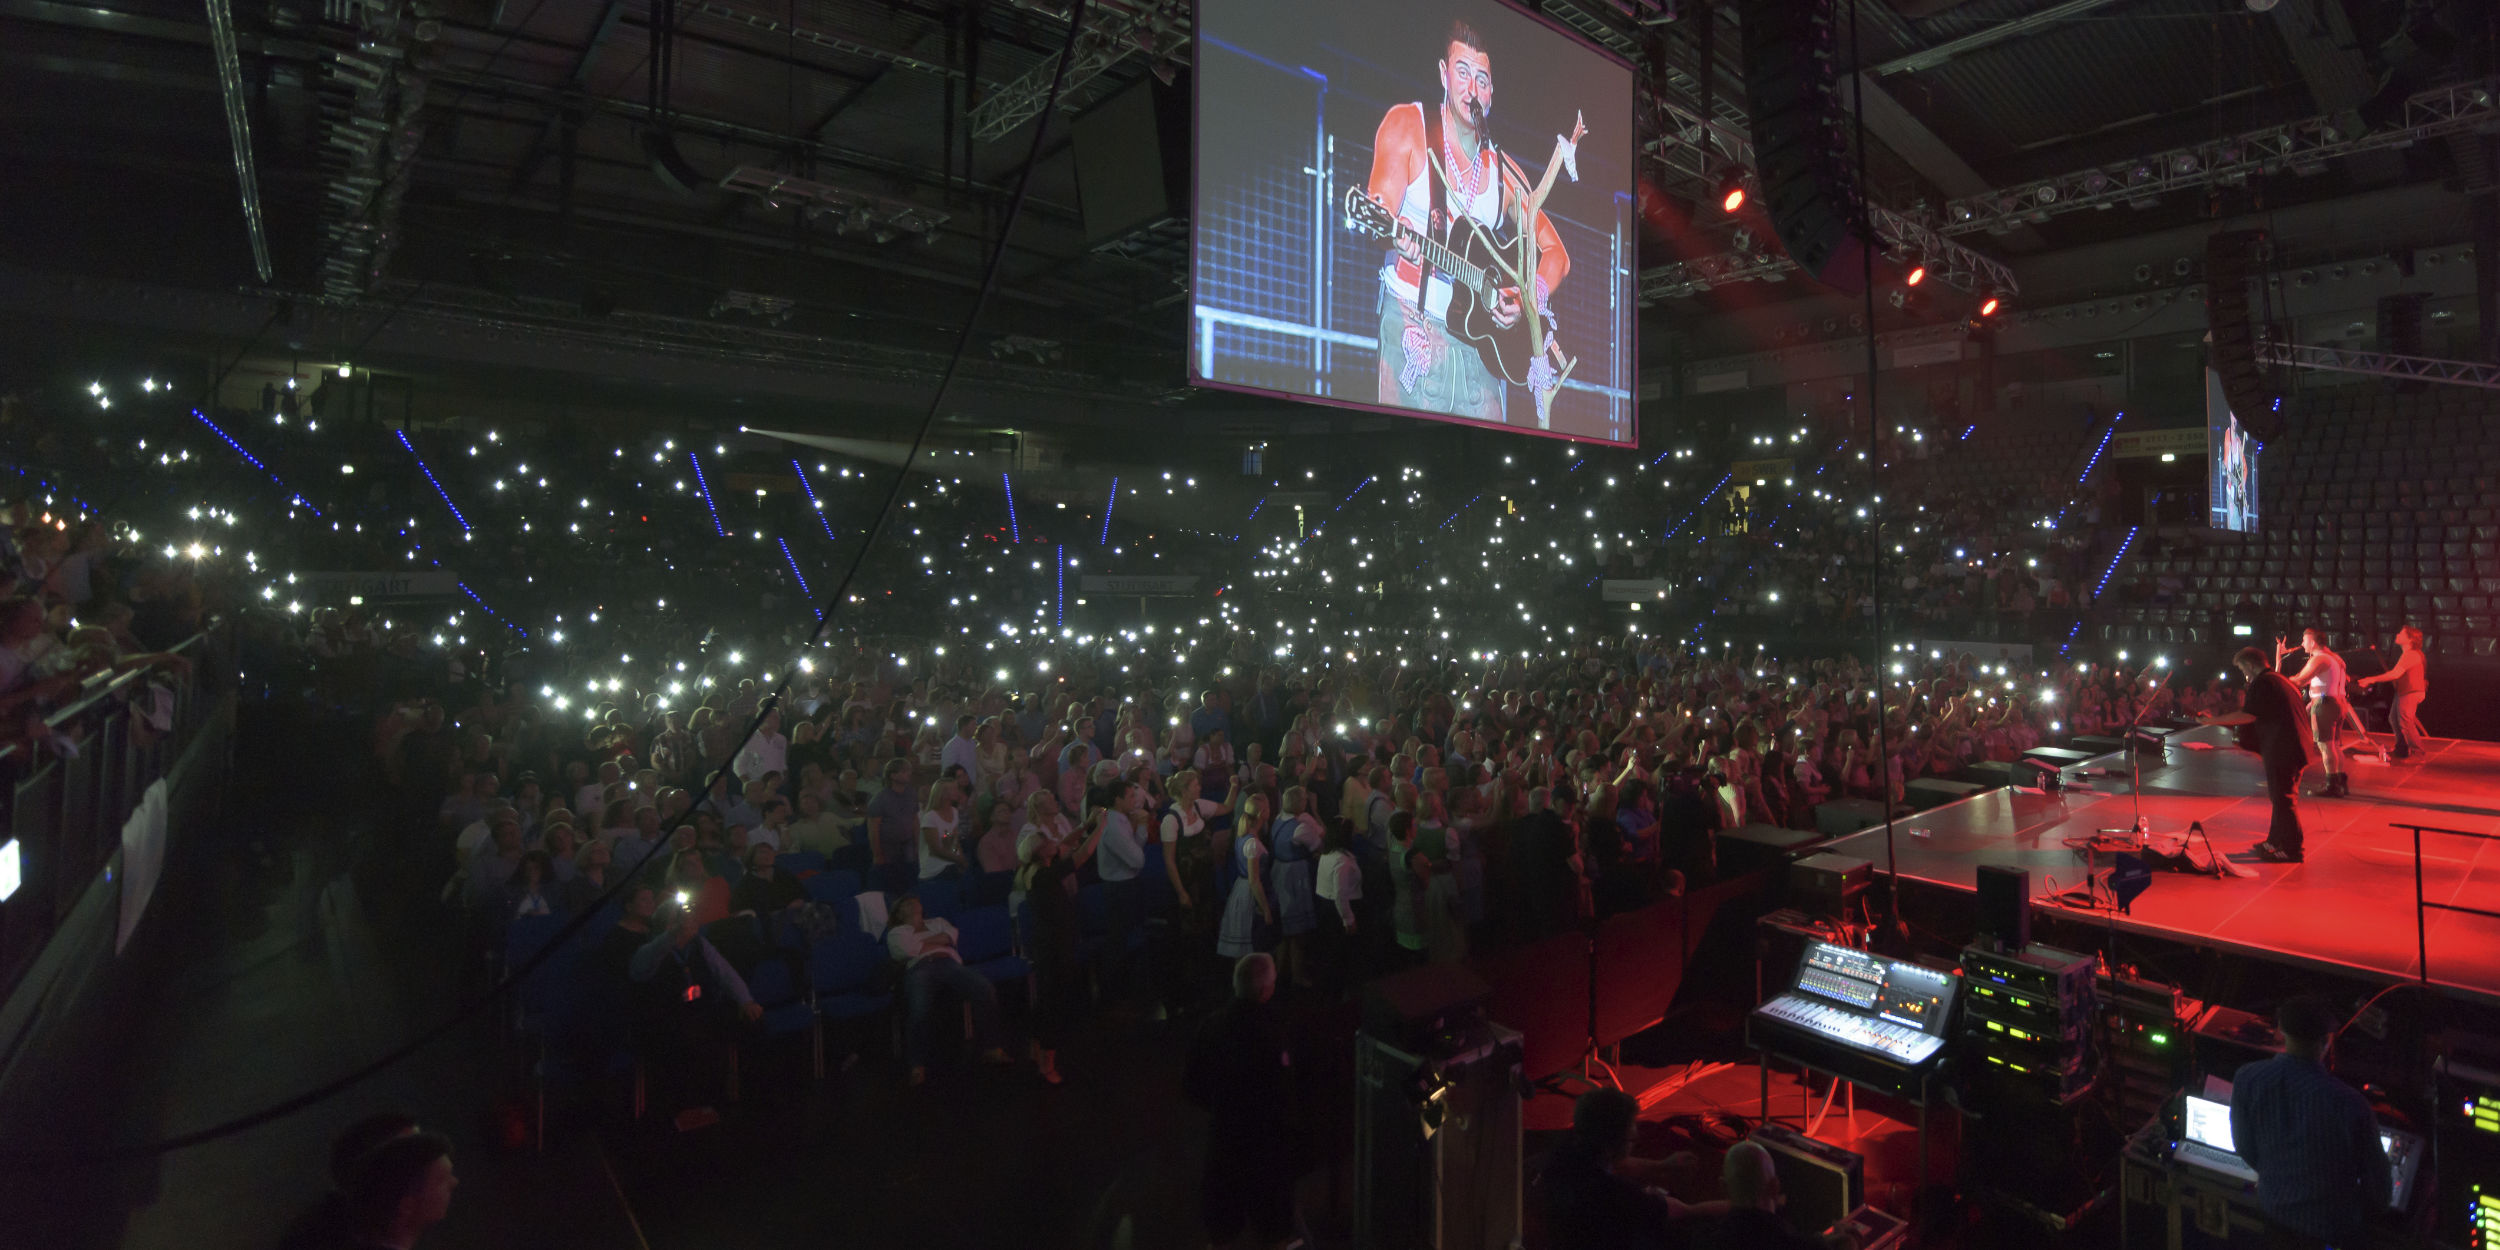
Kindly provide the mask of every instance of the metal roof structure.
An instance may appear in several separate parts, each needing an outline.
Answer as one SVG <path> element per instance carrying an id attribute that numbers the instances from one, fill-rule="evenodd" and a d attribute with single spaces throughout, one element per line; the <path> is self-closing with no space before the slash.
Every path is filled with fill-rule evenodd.
<path id="1" fill-rule="evenodd" d="M 776 341 L 819 340 L 807 359 L 896 362 L 942 350 L 966 313 L 1070 18 L 1053 0 L 291 0 L 237 7 L 228 0 L 0 0 L 0 94 L 10 119 L 12 240 L 0 264 L 197 289 L 277 293 L 384 320 L 396 305 L 541 322 L 570 308 L 568 335 L 694 343 L 697 326 L 769 302 Z M 2216 217 L 2411 185 L 2429 194 L 2488 193 L 2493 183 L 2491 53 L 2467 31 L 2449 45 L 2398 0 L 2292 0 L 2264 12 L 2222 0 L 1842 0 L 1842 94 L 1866 112 L 1868 193 L 1893 264 L 1930 261 L 1954 288 L 2014 293 L 2028 261 Z M 1663 342 L 1735 299 L 1811 299 L 1761 220 L 1728 220 L 1706 201 L 1749 157 L 1740 5 L 1697 0 L 1542 0 L 1540 10 L 1639 67 L 1645 209 L 1668 219 L 1641 239 L 1646 338 Z M 1110 241 L 1088 237 L 1064 128 L 1046 146 L 985 335 L 1053 343 L 1067 392 L 1168 400 L 1182 392 L 1184 223 L 1167 218 Z M 1093 0 L 1062 104 L 1074 114 L 1140 82 L 1187 72 L 1191 8 L 1184 0 Z M 654 93 L 655 30 L 670 30 L 667 91 Z M 2367 102 L 2393 80 L 2394 114 Z"/>

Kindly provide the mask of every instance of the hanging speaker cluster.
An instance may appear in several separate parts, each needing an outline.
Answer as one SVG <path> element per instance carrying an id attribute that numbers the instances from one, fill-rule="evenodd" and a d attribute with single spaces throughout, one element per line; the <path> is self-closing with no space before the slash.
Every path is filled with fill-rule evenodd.
<path id="1" fill-rule="evenodd" d="M 2210 336 L 2210 362 L 2219 379 L 2231 410 L 2261 442 L 2273 442 L 2282 434 L 2279 394 L 2255 353 L 2256 326 L 2250 300 L 2251 282 L 2261 273 L 2266 232 L 2252 229 L 2216 233 L 2208 238 L 2206 262 L 2206 303 Z"/>
<path id="2" fill-rule="evenodd" d="M 1834 0 L 1742 0 L 1743 66 L 1756 158 L 1756 195 L 1787 255 L 1817 281 L 1853 293 L 1863 290 L 1871 230 L 1851 172 L 1842 109 L 1836 88 Z"/>

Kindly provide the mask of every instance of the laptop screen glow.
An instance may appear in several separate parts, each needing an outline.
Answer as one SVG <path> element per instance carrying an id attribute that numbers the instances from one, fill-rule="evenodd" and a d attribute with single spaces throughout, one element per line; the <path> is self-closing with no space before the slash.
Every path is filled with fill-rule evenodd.
<path id="1" fill-rule="evenodd" d="M 2227 1104 L 2189 1094 L 2185 1099 L 2184 1134 L 2186 1139 L 2225 1153 L 2236 1154 L 2231 1128 L 2230 1109 Z"/>

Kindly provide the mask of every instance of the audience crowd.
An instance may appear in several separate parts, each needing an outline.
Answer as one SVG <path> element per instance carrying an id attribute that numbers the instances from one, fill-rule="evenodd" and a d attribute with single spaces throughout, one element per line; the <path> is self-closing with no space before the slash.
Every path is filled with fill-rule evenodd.
<path id="1" fill-rule="evenodd" d="M 1217 1005 L 1241 956 L 1269 954 L 1282 995 L 1327 1004 L 1375 974 L 1529 941 L 1714 880 L 1721 836 L 1748 826 L 1814 827 L 1816 805 L 1839 797 L 1901 801 L 1906 784 L 2153 713 L 2234 707 L 2222 686 L 2064 658 L 2023 663 L 1870 642 L 1877 607 L 1921 636 L 2055 644 L 2088 603 L 2109 538 L 2042 487 L 1931 495 L 1908 462 L 1879 553 L 1849 439 L 1795 458 L 1781 489 L 1727 495 L 1684 456 L 1602 469 L 1575 452 L 1461 525 L 1488 490 L 1439 523 L 1415 506 L 1291 538 L 1102 528 L 1115 561 L 1129 545 L 1243 591 L 1190 620 L 1069 628 L 1042 549 L 1000 541 L 993 503 L 943 475 L 918 486 L 826 630 L 803 609 L 861 533 L 876 492 L 826 499 L 870 471 L 793 465 L 809 497 L 724 507 L 675 443 L 567 459 L 559 440 L 436 435 L 412 444 L 472 467 L 456 525 L 433 520 L 453 498 L 435 472 L 359 473 L 335 501 L 280 494 L 195 439 L 172 493 L 108 519 L 31 485 L 0 514 L 0 734 L 44 737 L 40 716 L 100 672 L 183 663 L 167 651 L 216 616 L 232 619 L 247 688 L 372 711 L 371 763 L 425 826 L 393 852 L 429 881 L 489 962 L 538 969 L 526 1007 L 561 1063 L 596 1075 L 631 1057 L 651 1109 L 693 1129 L 738 1089 L 738 1054 L 772 1037 L 827 1026 L 846 1059 L 901 1050 L 898 1079 L 917 1086 L 958 1051 L 1059 1083 L 1066 1044 L 1103 1019 L 1197 1017 Z M 458 607 L 323 602 L 287 571 L 321 567 L 476 570 Z M 380 1180 L 391 1220 L 425 1222 L 452 1181 L 432 1138 L 394 1149 Z M 1600 577 L 1658 578 L 1674 588 L 1638 625 L 1572 611 Z M 1709 635 L 1769 622 L 1839 639 L 1776 649 Z M 86 468 L 177 461 L 144 445 L 96 448 Z M 311 418 L 278 405 L 263 433 L 309 441 Z M 823 527 L 736 532 L 772 507 Z M 1628 512 L 1618 497 L 1646 484 L 1665 507 Z"/>

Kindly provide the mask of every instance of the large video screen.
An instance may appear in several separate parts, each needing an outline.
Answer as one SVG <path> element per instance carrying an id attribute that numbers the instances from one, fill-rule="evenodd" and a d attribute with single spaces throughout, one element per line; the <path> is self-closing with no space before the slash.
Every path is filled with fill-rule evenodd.
<path id="1" fill-rule="evenodd" d="M 2259 516 L 2258 444 L 2230 408 L 2217 372 L 2209 369 L 2204 373 L 2208 406 L 2208 439 L 2210 526 L 2245 534 L 2257 531 Z"/>
<path id="2" fill-rule="evenodd" d="M 1632 73 L 1626 64 L 1499 0 L 1201 0 L 1196 27 L 1191 376 L 1198 384 L 1621 445 L 1635 444 L 1635 312 Z"/>

